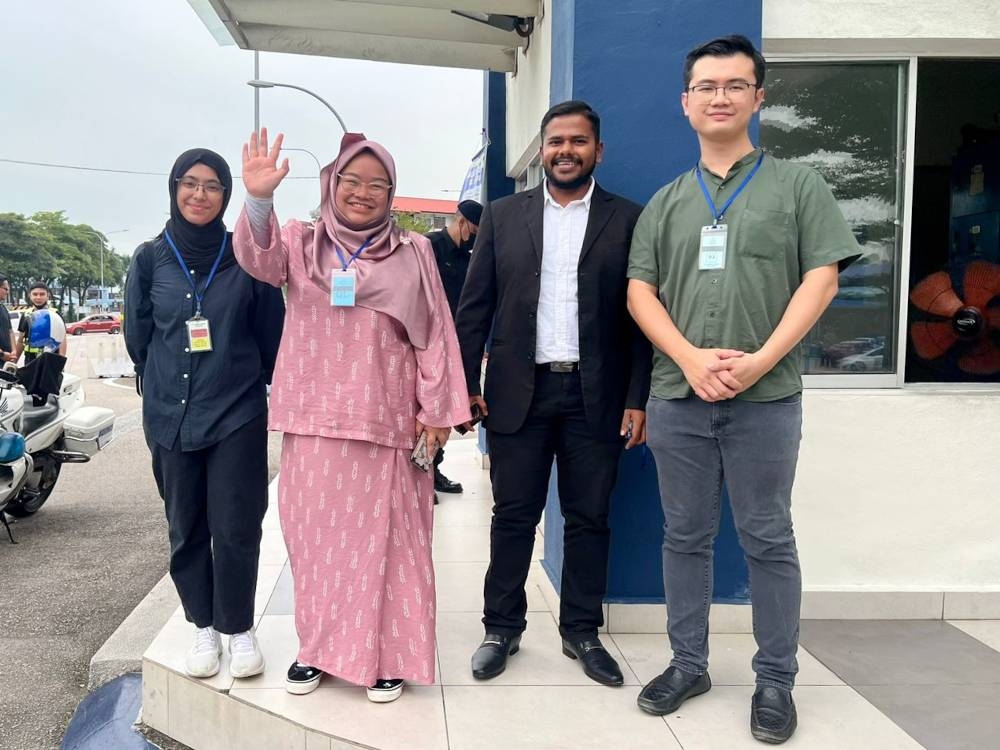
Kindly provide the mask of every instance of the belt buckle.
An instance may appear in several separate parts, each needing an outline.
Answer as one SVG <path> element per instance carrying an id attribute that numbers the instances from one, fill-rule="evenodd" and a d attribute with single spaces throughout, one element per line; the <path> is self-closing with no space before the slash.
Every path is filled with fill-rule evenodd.
<path id="1" fill-rule="evenodd" d="M 574 362 L 550 362 L 549 367 L 552 372 L 563 373 L 569 373 L 574 371 L 578 364 Z"/>

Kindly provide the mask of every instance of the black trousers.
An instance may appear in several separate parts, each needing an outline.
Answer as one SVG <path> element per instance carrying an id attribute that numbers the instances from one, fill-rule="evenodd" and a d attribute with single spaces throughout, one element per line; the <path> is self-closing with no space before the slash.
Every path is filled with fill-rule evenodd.
<path id="1" fill-rule="evenodd" d="M 536 371 L 534 396 L 524 425 L 515 434 L 488 433 L 494 508 L 491 530 L 491 560 L 484 586 L 485 601 L 483 622 L 488 633 L 519 634 L 525 629 L 527 604 L 525 590 L 537 525 L 545 507 L 553 457 L 556 463 L 561 510 L 565 520 L 559 630 L 566 637 L 594 636 L 603 622 L 602 602 L 606 589 L 609 537 L 608 519 L 609 499 L 615 483 L 623 442 L 594 439 L 585 418 L 579 372 L 555 373 L 540 367 Z"/>
<path id="2" fill-rule="evenodd" d="M 214 445 L 197 451 L 181 451 L 177 442 L 171 450 L 149 440 L 154 474 L 160 494 L 164 501 L 171 547 L 170 571 L 188 620 L 199 627 L 213 626 L 220 632 L 228 634 L 243 632 L 252 628 L 262 522 L 268 504 L 266 414 L 261 414 Z"/>

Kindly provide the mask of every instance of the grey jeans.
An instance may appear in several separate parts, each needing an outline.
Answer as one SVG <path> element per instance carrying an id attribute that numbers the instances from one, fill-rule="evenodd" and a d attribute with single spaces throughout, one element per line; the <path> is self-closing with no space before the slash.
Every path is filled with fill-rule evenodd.
<path id="1" fill-rule="evenodd" d="M 734 399 L 710 404 L 695 397 L 672 400 L 650 398 L 647 407 L 647 440 L 656 460 L 665 525 L 663 548 L 664 583 L 668 609 L 668 633 L 673 653 L 671 665 L 691 674 L 703 674 L 708 668 L 708 621 L 713 585 L 713 543 L 719 528 L 721 495 L 724 481 L 728 487 L 736 529 L 749 566 L 754 634 L 758 649 L 753 661 L 757 684 L 792 689 L 795 680 L 801 594 L 801 577 L 790 512 L 791 494 L 801 437 L 801 393 L 775 402 L 755 403 Z"/>

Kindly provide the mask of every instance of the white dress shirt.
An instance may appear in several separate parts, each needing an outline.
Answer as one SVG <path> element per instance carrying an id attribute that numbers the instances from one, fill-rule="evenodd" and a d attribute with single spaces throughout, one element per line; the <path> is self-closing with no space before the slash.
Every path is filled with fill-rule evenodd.
<path id="1" fill-rule="evenodd" d="M 583 198 L 571 202 L 564 207 L 554 200 L 549 193 L 547 179 L 543 184 L 544 198 L 543 215 L 543 246 L 537 319 L 535 363 L 579 362 L 578 287 L 578 266 L 588 219 L 595 182 L 591 179 L 590 187 Z"/>

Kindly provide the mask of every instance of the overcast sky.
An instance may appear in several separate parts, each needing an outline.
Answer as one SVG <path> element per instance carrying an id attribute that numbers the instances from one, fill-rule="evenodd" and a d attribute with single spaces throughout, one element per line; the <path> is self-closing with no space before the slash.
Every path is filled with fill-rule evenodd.
<path id="1" fill-rule="evenodd" d="M 0 158 L 166 174 L 181 151 L 200 145 L 220 152 L 239 175 L 241 146 L 253 127 L 253 90 L 244 83 L 253 77 L 253 52 L 218 45 L 186 0 L 39 0 L 4 4 L 0 38 Z M 349 127 L 383 143 L 396 158 L 399 195 L 456 200 L 471 157 L 479 147 L 482 122 L 482 72 L 264 53 L 260 54 L 260 78 L 308 87 L 334 105 Z M 161 231 L 169 206 L 166 176 L 130 175 L 0 163 L 0 211 L 29 214 L 42 210 L 65 210 L 69 221 L 89 224 L 104 232 L 117 251 L 129 255 L 139 243 Z M 286 147 L 311 150 L 323 165 L 334 158 L 342 133 L 333 115 L 314 98 L 290 89 L 261 90 L 261 122 L 273 132 L 284 131 Z M 275 194 L 279 219 L 304 218 L 318 203 L 317 166 L 311 155 L 290 151 L 291 175 Z M 231 228 L 243 202 L 242 183 L 237 179 L 226 222 Z"/>

